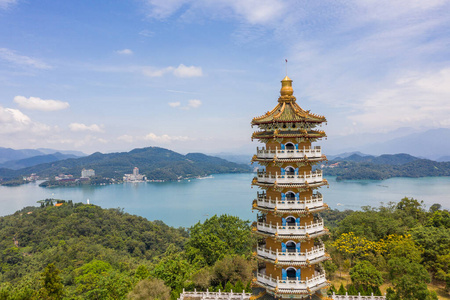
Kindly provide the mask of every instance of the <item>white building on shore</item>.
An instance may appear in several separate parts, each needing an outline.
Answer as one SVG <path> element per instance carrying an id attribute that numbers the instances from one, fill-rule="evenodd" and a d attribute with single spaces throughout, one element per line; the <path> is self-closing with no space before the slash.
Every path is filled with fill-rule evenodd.
<path id="1" fill-rule="evenodd" d="M 123 181 L 126 182 L 143 182 L 147 180 L 146 176 L 144 175 L 139 174 L 139 169 L 136 167 L 135 167 L 132 174 L 124 174 Z"/>

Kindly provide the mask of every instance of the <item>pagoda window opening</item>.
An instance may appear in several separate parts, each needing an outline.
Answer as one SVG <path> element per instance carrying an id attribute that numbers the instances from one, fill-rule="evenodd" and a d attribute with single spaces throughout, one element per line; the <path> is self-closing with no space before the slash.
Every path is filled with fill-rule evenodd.
<path id="1" fill-rule="evenodd" d="M 287 192 L 286 195 L 286 200 L 291 201 L 297 200 L 295 198 L 295 194 L 292 192 Z"/>
<path id="2" fill-rule="evenodd" d="M 296 252 L 296 243 L 292 241 L 288 241 L 286 244 L 286 248 L 287 252 Z"/>
<path id="3" fill-rule="evenodd" d="M 294 144 L 289 142 L 290 143 L 286 143 L 285 146 L 286 150 L 295 150 L 295 146 Z"/>
<path id="4" fill-rule="evenodd" d="M 287 226 L 294 226 L 296 225 L 296 221 L 295 217 L 291 216 L 290 216 L 286 218 L 286 222 Z"/>
<path id="5" fill-rule="evenodd" d="M 286 269 L 286 273 L 288 281 L 289 280 L 295 280 L 296 278 L 296 273 L 297 273 L 295 268 L 291 267 L 290 267 Z"/>
<path id="6" fill-rule="evenodd" d="M 293 167 L 289 166 L 290 167 L 286 167 L 285 170 L 285 174 L 288 175 L 295 175 L 295 169 Z"/>

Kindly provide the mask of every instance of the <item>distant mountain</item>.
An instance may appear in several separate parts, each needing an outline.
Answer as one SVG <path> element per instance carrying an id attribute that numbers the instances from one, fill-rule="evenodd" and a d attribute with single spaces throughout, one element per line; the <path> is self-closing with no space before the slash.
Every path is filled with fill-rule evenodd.
<path id="1" fill-rule="evenodd" d="M 82 157 L 87 155 L 86 154 L 80 151 L 70 150 L 58 150 L 46 148 L 39 148 L 35 149 L 43 153 L 44 154 L 50 154 L 59 153 L 69 155 L 73 155 L 78 157 Z"/>
<path id="2" fill-rule="evenodd" d="M 437 159 L 440 157 L 450 155 L 450 129 L 442 128 L 438 129 L 434 129 L 423 132 L 410 134 L 405 136 L 393 139 L 380 143 L 372 143 L 364 146 L 358 147 L 360 151 L 377 155 L 377 154 L 396 153 L 407 153 L 414 156 L 425 157 L 431 159 Z"/>
<path id="3" fill-rule="evenodd" d="M 0 164 L 11 161 L 15 161 L 32 157 L 58 153 L 66 155 L 72 155 L 72 157 L 80 157 L 87 155 L 82 152 L 78 151 L 62 150 L 58 150 L 45 148 L 31 149 L 18 149 L 6 148 L 0 147 Z"/>
<path id="4" fill-rule="evenodd" d="M 96 175 L 105 177 L 121 179 L 124 173 L 131 173 L 134 167 L 138 167 L 141 174 L 145 174 L 150 179 L 175 180 L 179 178 L 185 178 L 199 176 L 203 176 L 216 173 L 239 173 L 250 172 L 249 166 L 230 162 L 223 159 L 198 153 L 192 153 L 183 155 L 167 149 L 155 147 L 135 149 L 129 152 L 112 153 L 104 154 L 97 152 L 89 156 L 78 158 L 72 158 L 49 163 L 42 164 L 17 170 L 6 169 L 4 168 L 0 169 L 0 177 L 5 178 L 13 178 L 34 173 L 40 176 L 54 176 L 62 173 L 67 174 L 71 174 L 78 178 L 83 168 L 91 168 L 95 170 Z"/>
<path id="5" fill-rule="evenodd" d="M 400 165 L 408 163 L 420 159 L 420 158 L 409 155 L 410 154 L 401 153 L 399 154 L 384 154 L 379 156 L 365 155 L 363 156 L 356 154 L 351 155 L 347 157 L 341 158 L 343 157 L 337 157 L 332 160 L 333 161 L 362 162 L 373 163 L 371 164 L 382 165 L 384 164 L 389 165 Z"/>
<path id="6" fill-rule="evenodd" d="M 37 150 L 31 149 L 25 149 L 17 150 L 9 148 L 6 148 L 0 147 L 0 163 L 3 163 L 7 161 L 16 160 L 22 159 L 43 154 L 43 153 Z"/>
<path id="7" fill-rule="evenodd" d="M 351 156 L 356 155 L 360 157 L 370 156 L 369 154 L 365 154 L 360 152 L 361 151 L 355 151 L 351 152 L 347 152 L 336 155 L 326 155 L 329 161 L 330 160 L 334 160 L 347 158 Z"/>
<path id="8" fill-rule="evenodd" d="M 16 170 L 37 165 L 40 164 L 53 162 L 65 159 L 71 158 L 75 158 L 79 157 L 72 154 L 62 154 L 58 152 L 57 152 L 53 154 L 52 154 L 33 156 L 28 158 L 17 160 L 8 161 L 2 164 L 0 164 L 0 168 L 5 168 L 9 169 Z"/>
<path id="9" fill-rule="evenodd" d="M 442 162 L 450 162 L 450 155 L 448 156 L 443 156 L 437 159 L 437 161 Z"/>
<path id="10" fill-rule="evenodd" d="M 247 155 L 245 154 L 241 154 L 223 153 L 224 152 L 220 153 L 210 154 L 210 155 L 218 157 L 226 160 L 229 161 L 242 164 L 250 164 L 252 156 L 252 154 Z"/>
<path id="11" fill-rule="evenodd" d="M 337 180 L 364 179 L 370 179 L 381 180 L 393 177 L 412 177 L 443 176 L 450 176 L 450 162 L 439 162 L 426 159 L 423 159 L 402 153 L 392 155 L 388 154 L 377 156 L 360 156 L 355 154 L 345 158 L 336 158 L 327 165 L 324 165 L 324 174 L 335 176 Z"/>

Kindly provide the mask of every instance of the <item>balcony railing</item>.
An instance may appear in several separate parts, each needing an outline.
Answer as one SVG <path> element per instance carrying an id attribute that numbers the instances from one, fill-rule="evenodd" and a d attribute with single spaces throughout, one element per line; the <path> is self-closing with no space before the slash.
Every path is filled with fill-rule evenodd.
<path id="1" fill-rule="evenodd" d="M 317 170 L 313 172 L 295 175 L 280 175 L 277 173 L 273 174 L 271 173 L 267 173 L 263 171 L 257 173 L 257 181 L 260 183 L 265 183 L 272 184 L 276 182 L 278 184 L 303 184 L 307 183 L 310 184 L 319 183 L 323 181 L 322 174 L 322 170 Z"/>
<path id="2" fill-rule="evenodd" d="M 306 262 L 306 260 L 311 261 L 321 257 L 325 256 L 325 247 L 323 245 L 312 248 L 314 249 L 304 252 L 282 252 L 278 250 L 274 251 L 270 249 L 263 247 L 257 247 L 257 254 L 258 256 L 267 258 L 274 261 L 278 259 L 278 262 L 293 262 L 291 261 L 300 262 Z"/>
<path id="3" fill-rule="evenodd" d="M 305 156 L 309 159 L 317 159 L 322 157 L 322 154 L 320 146 L 316 146 L 313 148 L 307 148 L 305 147 L 301 149 L 280 149 L 276 148 L 275 150 L 269 150 L 265 148 L 261 148 L 257 147 L 257 152 L 256 156 L 260 159 L 273 159 L 275 156 L 280 159 L 291 159 L 304 158 Z"/>
<path id="4" fill-rule="evenodd" d="M 309 210 L 317 208 L 323 207 L 324 204 L 322 195 L 319 193 L 310 197 L 299 198 L 289 199 L 288 198 L 284 199 L 267 197 L 265 193 L 260 193 L 262 194 L 258 194 L 256 201 L 258 207 L 262 207 L 270 209 L 285 210 L 304 210 L 309 209 Z"/>
<path id="5" fill-rule="evenodd" d="M 306 225 L 296 225 L 298 224 L 290 225 L 284 225 L 286 226 L 276 224 L 261 222 L 257 222 L 257 231 L 264 232 L 272 234 L 283 235 L 304 235 L 308 234 L 311 235 L 315 233 L 320 232 L 324 230 L 323 220 L 320 219 L 315 222 L 311 221 L 311 223 Z"/>
<path id="6" fill-rule="evenodd" d="M 257 281 L 262 284 L 272 289 L 278 289 L 278 292 L 290 292 L 305 293 L 309 293 L 308 289 L 313 291 L 318 289 L 327 285 L 327 281 L 324 273 L 316 275 L 309 279 L 304 280 L 292 279 L 281 280 L 277 278 L 270 276 L 257 273 Z"/>

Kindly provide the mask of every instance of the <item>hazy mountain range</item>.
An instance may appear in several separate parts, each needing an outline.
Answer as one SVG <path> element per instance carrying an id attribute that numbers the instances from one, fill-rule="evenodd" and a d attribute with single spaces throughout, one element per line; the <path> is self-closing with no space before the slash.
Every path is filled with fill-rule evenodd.
<path id="1" fill-rule="evenodd" d="M 450 161 L 450 129 L 442 128 L 423 131 L 417 131 L 410 128 L 402 128 L 391 132 L 386 133 L 366 134 L 351 135 L 338 137 L 329 136 L 328 140 L 320 142 L 324 152 L 328 157 L 335 156 L 339 153 L 343 153 L 348 152 L 352 153 L 358 151 L 362 153 L 373 155 L 405 153 L 413 156 L 440 161 Z"/>
<path id="2" fill-rule="evenodd" d="M 42 163 L 32 166 L 16 170 L 5 168 L 0 168 L 0 178 L 5 178 L 10 179 L 34 173 L 40 176 L 54 176 L 61 173 L 74 175 L 75 177 L 79 177 L 82 169 L 94 169 L 98 176 L 120 179 L 126 173 L 131 173 L 134 167 L 138 167 L 141 173 L 146 175 L 150 179 L 175 180 L 180 178 L 184 178 L 209 175 L 219 173 L 235 173 L 250 172 L 251 168 L 247 165 L 230 162 L 220 158 L 206 155 L 199 153 L 191 153 L 183 155 L 167 149 L 156 147 L 148 147 L 144 148 L 134 149 L 128 152 L 120 152 L 103 154 L 99 152 L 94 153 L 88 156 L 67 159 L 46 163 Z"/>

